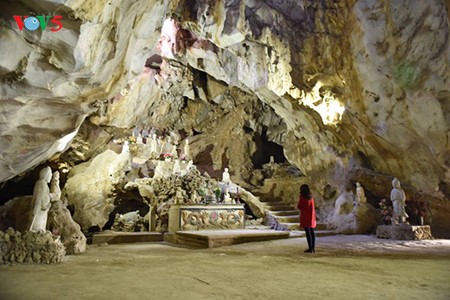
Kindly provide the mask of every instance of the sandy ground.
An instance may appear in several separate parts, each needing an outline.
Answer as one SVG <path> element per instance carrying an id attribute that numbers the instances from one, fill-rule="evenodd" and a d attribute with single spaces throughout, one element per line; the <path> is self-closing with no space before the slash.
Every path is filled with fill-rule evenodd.
<path id="1" fill-rule="evenodd" d="M 450 240 L 414 241 L 400 241 L 382 240 L 369 236 L 334 236 L 317 238 L 317 254 L 303 254 L 306 244 L 305 238 L 294 238 L 275 241 L 243 244 L 212 249 L 188 249 L 164 243 L 150 243 L 90 246 L 86 254 L 68 257 L 66 262 L 58 265 L 36 265 L 0 266 L 0 299 L 236 299 L 450 299 Z"/>

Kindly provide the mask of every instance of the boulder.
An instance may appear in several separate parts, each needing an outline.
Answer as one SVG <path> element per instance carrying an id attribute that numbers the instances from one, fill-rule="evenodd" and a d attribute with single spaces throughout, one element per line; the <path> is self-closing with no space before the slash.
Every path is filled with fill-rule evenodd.
<path id="1" fill-rule="evenodd" d="M 124 177 L 126 169 L 128 170 L 130 163 L 130 156 L 126 152 L 118 154 L 113 151 L 108 149 L 91 160 L 85 163 L 79 165 L 72 169 L 63 191 L 68 200 L 68 204 L 73 206 L 75 211 L 73 218 L 81 227 L 82 231 L 87 231 L 90 227 L 97 226 L 101 229 L 106 224 L 109 219 L 109 214 L 114 210 L 115 189 Z"/>
<path id="2" fill-rule="evenodd" d="M 337 233 L 350 234 L 365 234 L 374 232 L 375 228 L 378 223 L 379 218 L 379 214 L 378 210 L 368 203 L 360 203 L 356 206 L 354 205 L 355 197 L 352 192 L 345 192 L 337 198 L 334 211 L 326 218 L 326 222 L 329 228 L 334 229 Z"/>
<path id="3" fill-rule="evenodd" d="M 378 238 L 382 238 L 398 240 L 418 240 L 433 239 L 431 232 L 431 229 L 429 225 L 421 226 L 413 226 L 405 224 L 398 225 L 381 225 L 377 227 L 376 231 L 376 235 Z"/>
<path id="4" fill-rule="evenodd" d="M 79 224 L 78 224 L 73 220 L 71 215 L 65 204 L 61 201 L 53 202 L 48 214 L 47 228 L 54 234 L 60 236 L 61 240 L 64 245 L 66 249 L 66 254 L 77 254 L 85 252 L 86 248 L 86 238 L 82 232 Z"/>
<path id="5" fill-rule="evenodd" d="M 0 206 L 0 230 L 4 231 L 8 228 L 11 227 L 18 231 L 23 232 L 29 229 L 30 221 L 30 215 L 32 208 L 32 196 L 20 196 L 22 197 L 17 197 L 10 200 L 4 205 Z"/>
<path id="6" fill-rule="evenodd" d="M 260 201 L 258 197 L 254 196 L 253 194 L 242 188 L 240 188 L 240 196 L 243 202 L 244 201 L 249 206 L 252 212 L 257 218 L 261 218 L 265 217 L 265 210 L 263 205 Z"/>

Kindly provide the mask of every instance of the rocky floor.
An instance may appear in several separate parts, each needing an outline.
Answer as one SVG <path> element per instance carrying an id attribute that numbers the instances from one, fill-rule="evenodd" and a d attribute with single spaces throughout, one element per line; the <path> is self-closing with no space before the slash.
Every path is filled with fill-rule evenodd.
<path id="1" fill-rule="evenodd" d="M 0 266 L 0 299 L 206 299 L 399 299 L 450 299 L 450 240 L 410 241 L 379 240 L 373 236 L 331 236 L 317 238 L 317 254 L 305 254 L 306 240 L 302 238 L 243 244 L 211 249 L 187 249 L 163 243 L 148 243 L 117 245 L 91 245 L 84 255 L 68 256 L 66 263 L 51 265 Z"/>

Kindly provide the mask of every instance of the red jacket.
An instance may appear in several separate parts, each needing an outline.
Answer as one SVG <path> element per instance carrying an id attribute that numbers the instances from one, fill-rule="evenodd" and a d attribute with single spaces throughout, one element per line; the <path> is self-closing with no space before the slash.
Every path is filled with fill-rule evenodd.
<path id="1" fill-rule="evenodd" d="M 308 199 L 300 195 L 299 200 L 297 207 L 300 211 L 300 226 L 304 228 L 306 227 L 315 228 L 316 226 L 316 221 L 315 208 L 313 196 L 312 198 Z"/>

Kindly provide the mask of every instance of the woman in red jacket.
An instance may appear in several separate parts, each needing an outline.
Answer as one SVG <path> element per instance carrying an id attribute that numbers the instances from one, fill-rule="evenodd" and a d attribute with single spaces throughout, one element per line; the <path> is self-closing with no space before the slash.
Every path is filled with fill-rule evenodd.
<path id="1" fill-rule="evenodd" d="M 300 211 L 300 226 L 304 228 L 306 235 L 309 248 L 303 252 L 311 253 L 315 253 L 315 234 L 314 229 L 316 226 L 316 221 L 314 200 L 312 196 L 308 185 L 305 184 L 300 187 L 300 194 L 299 201 L 297 206 Z"/>

